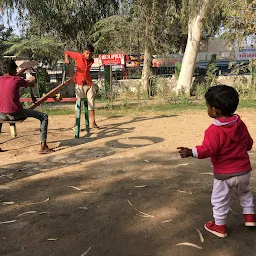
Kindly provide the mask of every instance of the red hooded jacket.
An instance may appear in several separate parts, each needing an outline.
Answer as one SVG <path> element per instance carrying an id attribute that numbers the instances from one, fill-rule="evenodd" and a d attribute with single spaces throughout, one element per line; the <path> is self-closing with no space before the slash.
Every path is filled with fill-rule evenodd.
<path id="1" fill-rule="evenodd" d="M 234 115 L 227 119 L 220 118 L 216 118 L 214 121 L 205 132 L 204 140 L 201 146 L 196 146 L 192 151 L 194 157 L 198 157 L 200 159 L 211 157 L 211 161 L 213 165 L 214 169 L 214 174 L 231 174 L 236 173 L 247 172 L 251 170 L 251 166 L 248 153 L 246 152 L 251 150 L 253 143 L 253 141 L 244 122 L 240 118 L 238 115 Z"/>

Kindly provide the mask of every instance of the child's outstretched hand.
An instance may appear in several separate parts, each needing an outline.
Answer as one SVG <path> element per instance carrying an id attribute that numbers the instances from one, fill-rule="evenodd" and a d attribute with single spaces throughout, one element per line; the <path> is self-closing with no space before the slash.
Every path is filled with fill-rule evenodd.
<path id="1" fill-rule="evenodd" d="M 176 149 L 179 149 L 178 153 L 180 154 L 181 158 L 184 158 L 188 157 L 193 156 L 192 151 L 193 150 L 185 147 L 179 147 Z"/>

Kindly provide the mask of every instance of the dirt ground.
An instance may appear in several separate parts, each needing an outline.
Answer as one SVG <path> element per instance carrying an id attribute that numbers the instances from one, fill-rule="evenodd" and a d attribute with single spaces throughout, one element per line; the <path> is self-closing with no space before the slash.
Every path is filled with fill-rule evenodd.
<path id="1" fill-rule="evenodd" d="M 204 223 L 212 219 L 210 199 L 213 179 L 210 160 L 180 159 L 176 151 L 177 146 L 194 146 L 201 143 L 204 131 L 212 121 L 204 110 L 191 112 L 152 116 L 106 118 L 98 116 L 98 124 L 103 128 L 99 130 L 91 130 L 91 134 L 81 133 L 81 138 L 74 140 L 74 132 L 71 128 L 74 121 L 72 116 L 50 116 L 49 133 L 49 145 L 56 148 L 56 152 L 49 155 L 38 155 L 39 125 L 36 120 L 27 120 L 18 126 L 18 137 L 14 139 L 10 137 L 9 128 L 6 124 L 0 137 L 0 147 L 10 151 L 0 154 L 0 255 L 27 256 L 140 256 L 184 256 L 188 255 L 217 256 L 245 256 L 256 255 L 256 229 L 244 227 L 242 214 L 238 201 L 234 198 L 228 218 L 228 237 L 223 240 L 205 231 L 203 227 Z M 240 114 L 247 125 L 252 136 L 256 139 L 256 122 L 254 111 L 241 110 Z M 250 154 L 253 167 L 256 170 L 255 146 Z M 256 184 L 256 173 L 252 171 L 251 187 L 254 191 Z M 188 242 L 198 245 L 201 249 L 176 244 Z M 202 244 L 197 229 L 201 232 L 205 240 Z M 1 222 L 13 221 L 9 223 Z"/>

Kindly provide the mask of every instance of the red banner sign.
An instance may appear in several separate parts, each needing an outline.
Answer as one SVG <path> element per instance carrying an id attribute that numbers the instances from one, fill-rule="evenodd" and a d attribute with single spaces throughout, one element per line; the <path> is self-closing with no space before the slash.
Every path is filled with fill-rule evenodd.
<path id="1" fill-rule="evenodd" d="M 98 55 L 100 66 L 111 65 L 124 65 L 125 61 L 125 55 L 123 54 L 102 54 Z"/>
<path id="2" fill-rule="evenodd" d="M 245 60 L 254 59 L 256 58 L 256 48 L 245 48 L 240 50 L 239 50 L 238 54 L 237 59 L 241 60 Z"/>

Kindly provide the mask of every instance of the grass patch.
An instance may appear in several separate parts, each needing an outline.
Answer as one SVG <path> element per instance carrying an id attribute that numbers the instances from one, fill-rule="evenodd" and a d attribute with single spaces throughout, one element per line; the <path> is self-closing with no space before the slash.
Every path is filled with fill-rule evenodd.
<path id="1" fill-rule="evenodd" d="M 256 100 L 252 99 L 241 99 L 239 105 L 239 109 L 244 108 L 256 108 Z"/>
<path id="2" fill-rule="evenodd" d="M 58 108 L 60 109 L 56 108 L 45 108 L 44 107 L 43 112 L 49 115 L 67 115 L 74 114 L 74 107 L 73 109 L 65 108 Z"/>
<path id="3" fill-rule="evenodd" d="M 205 103 L 202 101 L 194 101 L 172 102 L 167 102 L 156 100 L 148 100 L 146 101 L 124 102 L 124 103 L 109 105 L 111 104 L 106 104 L 101 106 L 97 108 L 97 113 L 102 116 L 110 117 L 121 116 L 135 116 L 142 115 L 167 114 L 172 114 L 176 112 L 186 111 L 191 110 L 201 110 L 205 108 Z"/>
<path id="4" fill-rule="evenodd" d="M 146 115 L 148 114 L 152 115 L 162 113 L 167 113 L 165 114 L 176 112 L 190 110 L 201 110 L 205 108 L 205 104 L 202 102 L 189 102 L 191 101 L 183 102 L 177 102 L 175 103 L 150 100 L 151 101 L 145 101 L 127 102 L 123 103 L 113 104 L 106 103 L 98 104 L 99 105 L 96 109 L 97 115 L 108 117 L 123 116 Z M 48 107 L 41 110 L 49 115 L 67 115 L 74 114 L 74 106 L 68 106 L 65 108 L 61 108 L 53 107 L 55 108 Z"/>
<path id="5" fill-rule="evenodd" d="M 147 101 L 143 101 L 125 102 L 125 104 L 121 102 L 114 104 L 104 103 L 98 104 L 98 107 L 96 107 L 96 114 L 102 116 L 108 117 L 127 116 L 149 115 L 160 114 L 172 114 L 178 112 L 185 112 L 189 111 L 190 112 L 194 110 L 207 110 L 204 100 L 193 101 L 173 102 L 166 102 L 154 100 L 149 100 Z M 44 108 L 43 111 L 49 115 L 74 115 L 74 106 L 70 105 L 65 108 Z M 256 101 L 252 99 L 240 99 L 239 109 L 256 108 Z"/>

